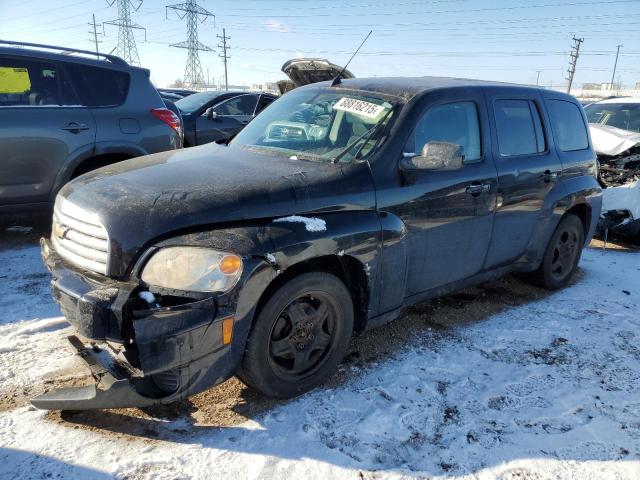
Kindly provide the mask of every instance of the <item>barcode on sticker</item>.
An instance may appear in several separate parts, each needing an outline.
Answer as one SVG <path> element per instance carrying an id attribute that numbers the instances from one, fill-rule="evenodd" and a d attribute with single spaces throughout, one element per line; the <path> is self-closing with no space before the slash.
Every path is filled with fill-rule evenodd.
<path id="1" fill-rule="evenodd" d="M 334 110 L 340 110 L 373 119 L 377 119 L 385 109 L 383 106 L 361 100 L 354 99 L 346 97 L 342 97 L 333 107 Z"/>

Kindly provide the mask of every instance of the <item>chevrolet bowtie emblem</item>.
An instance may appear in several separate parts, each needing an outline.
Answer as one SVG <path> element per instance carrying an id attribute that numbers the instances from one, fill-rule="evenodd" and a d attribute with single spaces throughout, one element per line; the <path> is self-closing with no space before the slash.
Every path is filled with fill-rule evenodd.
<path id="1" fill-rule="evenodd" d="M 52 231 L 53 235 L 60 239 L 64 239 L 66 234 L 68 230 L 57 223 L 54 223 L 52 227 Z"/>

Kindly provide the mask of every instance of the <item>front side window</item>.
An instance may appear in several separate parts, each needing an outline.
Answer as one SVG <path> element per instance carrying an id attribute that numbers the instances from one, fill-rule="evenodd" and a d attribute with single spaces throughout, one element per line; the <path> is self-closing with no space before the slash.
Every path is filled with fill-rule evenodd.
<path id="1" fill-rule="evenodd" d="M 254 113 L 257 102 L 257 95 L 241 95 L 228 100 L 214 107 L 213 110 L 218 116 L 250 116 Z"/>
<path id="2" fill-rule="evenodd" d="M 424 146 L 431 141 L 447 142 L 462 146 L 464 155 L 464 161 L 469 163 L 481 159 L 481 149 L 480 132 L 477 109 L 474 102 L 457 102 L 430 107 L 419 121 L 406 149 L 413 153 L 420 155 Z"/>
<path id="3" fill-rule="evenodd" d="M 530 155 L 546 151 L 546 144 L 539 112 L 534 102 L 527 100 L 496 100 L 494 106 L 495 117 L 500 155 L 507 156 Z"/>
<path id="4" fill-rule="evenodd" d="M 29 106 L 33 107 L 71 105 L 77 102 L 71 88 L 62 72 L 55 63 L 43 62 L 30 60 L 5 58 L 0 60 L 0 106 Z"/>
<path id="5" fill-rule="evenodd" d="M 238 135 L 231 143 L 234 145 L 278 156 L 285 156 L 293 160 L 311 160 L 346 163 L 367 157 L 378 148 L 380 135 L 395 113 L 393 102 L 376 94 L 319 87 L 293 90 L 272 103 L 245 128 Z"/>
<path id="6" fill-rule="evenodd" d="M 595 103 L 585 107 L 585 112 L 589 123 L 601 124 L 611 126 L 622 129 L 636 132 L 640 132 L 640 103 L 624 103 Z"/>
<path id="7" fill-rule="evenodd" d="M 586 127 L 584 123 L 583 118 L 578 106 L 570 102 L 559 100 L 549 100 L 547 103 L 549 110 L 550 120 L 557 145 L 560 150 L 565 152 L 588 149 L 588 137 Z"/>
<path id="8" fill-rule="evenodd" d="M 79 64 L 71 63 L 66 66 L 74 83 L 77 88 L 83 105 L 90 107 L 112 107 L 122 105 L 126 100 L 129 88 L 129 74 L 120 71 L 104 68 L 95 67 Z"/>

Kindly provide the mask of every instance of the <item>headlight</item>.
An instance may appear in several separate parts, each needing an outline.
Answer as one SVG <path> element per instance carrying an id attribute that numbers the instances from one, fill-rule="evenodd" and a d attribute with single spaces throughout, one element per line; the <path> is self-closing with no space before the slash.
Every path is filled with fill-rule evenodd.
<path id="1" fill-rule="evenodd" d="M 225 292 L 231 289 L 238 281 L 242 272 L 242 259 L 236 255 L 205 248 L 195 247 L 166 247 L 155 253 L 144 267 L 141 278 L 148 284 L 165 288 L 188 291 L 207 292 Z"/>

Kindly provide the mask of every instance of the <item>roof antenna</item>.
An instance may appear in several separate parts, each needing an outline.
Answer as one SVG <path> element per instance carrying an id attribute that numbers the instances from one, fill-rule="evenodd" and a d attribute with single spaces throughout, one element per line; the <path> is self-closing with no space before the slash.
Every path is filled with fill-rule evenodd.
<path id="1" fill-rule="evenodd" d="M 360 45 L 349 60 L 345 65 L 340 72 L 333 80 L 330 86 L 332 87 L 341 84 L 341 77 L 344 72 L 353 59 L 367 40 L 372 33 L 371 29 Z"/>

